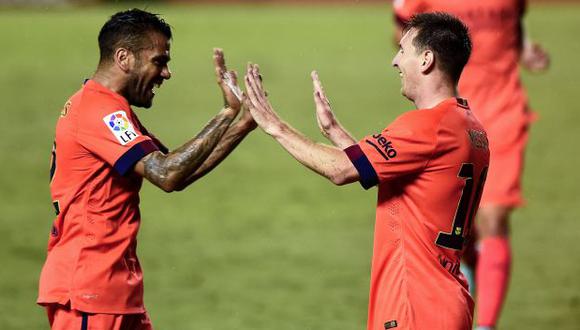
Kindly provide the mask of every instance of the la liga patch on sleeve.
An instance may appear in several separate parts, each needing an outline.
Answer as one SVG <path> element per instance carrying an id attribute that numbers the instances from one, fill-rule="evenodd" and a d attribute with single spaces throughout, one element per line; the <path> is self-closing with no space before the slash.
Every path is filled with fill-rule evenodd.
<path id="1" fill-rule="evenodd" d="M 129 121 L 125 111 L 120 110 L 113 113 L 107 115 L 102 119 L 106 125 L 121 144 L 121 145 L 125 145 L 138 137 L 140 135 L 135 131 L 131 122 Z"/>

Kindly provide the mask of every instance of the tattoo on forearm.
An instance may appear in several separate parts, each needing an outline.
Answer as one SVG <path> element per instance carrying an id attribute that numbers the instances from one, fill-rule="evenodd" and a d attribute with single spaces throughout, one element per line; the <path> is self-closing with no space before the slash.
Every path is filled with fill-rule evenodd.
<path id="1" fill-rule="evenodd" d="M 159 186 L 165 186 L 169 184 L 175 187 L 179 185 L 196 170 L 198 169 L 210 154 L 229 126 L 235 115 L 229 114 L 224 110 L 211 120 L 196 137 L 177 149 L 166 155 L 159 153 L 153 153 L 144 159 L 145 177 Z"/>
<path id="2" fill-rule="evenodd" d="M 206 174 L 220 164 L 239 144 L 248 134 L 252 130 L 250 129 L 244 128 L 238 125 L 236 125 L 229 128 L 212 152 L 209 156 L 197 170 L 186 180 L 185 185 L 188 185 Z"/>
<path id="3" fill-rule="evenodd" d="M 159 152 L 155 152 L 148 155 L 143 158 L 144 166 L 145 177 L 150 181 L 156 183 L 160 183 L 164 182 L 167 178 L 167 169 L 163 165 L 163 161 L 165 160 L 165 156 Z"/>

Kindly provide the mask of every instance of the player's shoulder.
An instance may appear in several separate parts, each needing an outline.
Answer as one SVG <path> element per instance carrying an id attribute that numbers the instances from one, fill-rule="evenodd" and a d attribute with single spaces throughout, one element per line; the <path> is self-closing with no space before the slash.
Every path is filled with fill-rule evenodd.
<path id="1" fill-rule="evenodd" d="M 430 109 L 418 109 L 405 112 L 396 118 L 385 130 L 389 135 L 393 135 L 393 134 L 427 142 L 435 143 L 439 124 L 442 118 L 441 114 Z"/>
<path id="2" fill-rule="evenodd" d="M 456 98 L 450 98 L 441 102 L 432 108 L 412 110 L 400 115 L 393 123 L 390 127 L 397 129 L 405 129 L 409 134 L 418 135 L 422 135 L 426 137 L 431 137 L 436 140 L 438 135 L 444 132 L 461 130 L 472 125 L 472 121 L 478 122 L 469 108 L 468 103 L 464 99 Z"/>
<path id="3" fill-rule="evenodd" d="M 74 101 L 73 105 L 81 122 L 88 123 L 102 121 L 111 117 L 112 116 L 122 116 L 126 119 L 132 116 L 132 111 L 126 100 L 119 95 L 107 89 L 103 86 L 91 80 L 87 80 L 80 91 L 78 96 Z"/>
<path id="4" fill-rule="evenodd" d="M 468 142 L 476 149 L 488 150 L 488 143 L 487 134 L 483 126 L 470 108 L 467 99 L 457 98 L 455 104 L 450 104 L 445 107 L 442 107 L 441 111 L 445 114 L 439 126 L 439 132 L 440 136 L 462 136 L 464 137 L 457 140 Z M 465 133 L 466 131 L 468 139 L 465 139 Z"/>
<path id="5" fill-rule="evenodd" d="M 472 110 L 471 110 L 467 100 L 462 98 L 453 98 L 441 103 L 434 109 L 433 113 L 438 115 L 440 118 L 438 127 L 440 131 L 462 131 L 466 129 L 482 127 L 479 121 Z"/>
<path id="6" fill-rule="evenodd" d="M 395 121 L 399 125 L 403 124 L 409 127 L 429 129 L 435 129 L 448 112 L 455 107 L 456 103 L 455 99 L 446 99 L 435 106 L 431 108 L 419 109 L 408 111 L 400 115 Z"/>
<path id="7" fill-rule="evenodd" d="M 93 108 L 97 110 L 107 111 L 113 108 L 119 108 L 125 110 L 129 110 L 130 108 L 128 102 L 120 95 L 100 84 L 92 80 L 87 80 L 84 84 L 82 90 L 82 105 L 86 107 Z"/>

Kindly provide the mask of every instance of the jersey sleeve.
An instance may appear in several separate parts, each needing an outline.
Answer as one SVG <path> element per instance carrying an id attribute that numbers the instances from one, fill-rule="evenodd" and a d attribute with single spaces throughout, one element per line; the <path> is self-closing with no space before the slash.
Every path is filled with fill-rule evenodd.
<path id="1" fill-rule="evenodd" d="M 413 15 L 424 11 L 425 9 L 425 5 L 423 0 L 393 0 L 393 10 L 395 19 L 398 25 L 402 27 L 408 22 Z"/>
<path id="2" fill-rule="evenodd" d="M 435 128 L 431 125 L 423 123 L 415 116 L 403 115 L 381 132 L 367 136 L 358 143 L 344 149 L 347 155 L 359 173 L 361 184 L 366 190 L 380 183 L 388 181 L 404 176 L 420 172 L 426 167 L 436 148 L 436 141 Z"/>
<path id="3" fill-rule="evenodd" d="M 87 110 L 88 115 L 81 116 L 78 123 L 77 136 L 79 142 L 84 148 L 97 156 L 115 168 L 119 174 L 124 175 L 141 159 L 150 153 L 159 149 L 152 139 L 143 132 L 137 120 L 130 109 L 116 110 L 120 108 L 110 107 Z"/>

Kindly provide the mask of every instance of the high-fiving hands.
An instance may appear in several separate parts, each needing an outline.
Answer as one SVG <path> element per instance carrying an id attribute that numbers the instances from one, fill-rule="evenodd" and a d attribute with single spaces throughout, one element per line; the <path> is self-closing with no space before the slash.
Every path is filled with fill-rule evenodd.
<path id="1" fill-rule="evenodd" d="M 247 67 L 247 72 L 245 76 L 245 81 L 247 97 L 245 102 L 252 116 L 258 125 L 268 134 L 272 135 L 281 128 L 282 121 L 274 111 L 268 99 L 262 83 L 262 78 L 260 74 L 258 65 L 249 63 Z"/>
<path id="2" fill-rule="evenodd" d="M 242 111 L 242 113 L 239 118 L 239 121 L 243 124 L 250 130 L 255 128 L 256 124 L 251 115 L 244 105 L 245 95 L 238 85 L 237 76 L 237 71 L 228 71 L 225 62 L 223 50 L 219 48 L 215 48 L 213 57 L 217 83 L 222 92 L 224 100 L 224 106 L 232 109 L 237 112 Z"/>
<path id="3" fill-rule="evenodd" d="M 250 110 L 251 114 L 258 125 L 269 135 L 274 135 L 287 126 L 276 113 L 269 102 L 265 91 L 262 84 L 262 77 L 260 74 L 258 65 L 249 63 L 245 79 L 246 91 L 248 96 L 245 100 L 246 107 Z M 342 126 L 335 116 L 331 109 L 330 104 L 319 79 L 317 72 L 313 71 L 311 75 L 313 82 L 313 90 L 314 100 L 316 107 L 316 114 L 318 125 L 322 134 L 336 146 L 343 149 L 357 142 Z"/>
<path id="4" fill-rule="evenodd" d="M 317 122 L 321 132 L 327 139 L 330 135 L 330 130 L 337 125 L 337 121 L 333 112 L 332 111 L 329 100 L 326 96 L 317 73 L 316 71 L 311 71 L 311 77 L 313 82 L 313 86 L 314 92 L 313 91 L 314 100 L 316 107 L 316 112 Z"/>
<path id="5" fill-rule="evenodd" d="M 343 145 L 353 139 L 335 120 L 326 97 L 315 72 L 313 74 L 314 89 L 318 120 L 321 127 L 332 126 L 339 127 L 331 129 L 330 138 L 336 146 L 331 146 L 313 141 L 284 121 L 276 114 L 268 100 L 267 95 L 262 84 L 262 78 L 257 65 L 249 63 L 245 77 L 245 81 L 247 96 L 245 103 L 257 124 L 268 134 L 272 136 L 279 144 L 299 162 L 318 174 L 327 178 L 337 185 L 341 185 L 357 181 L 360 177 L 357 170 L 352 163 L 345 152 L 338 145 Z"/>
<path id="6" fill-rule="evenodd" d="M 313 83 L 314 95 L 314 100 L 316 107 L 316 114 L 318 125 L 322 134 L 336 146 L 343 149 L 351 145 L 356 143 L 356 141 L 344 127 L 340 123 L 334 114 L 316 71 L 312 71 L 311 75 Z"/>
<path id="7" fill-rule="evenodd" d="M 219 48 L 214 48 L 214 52 L 213 56 L 215 71 L 217 82 L 222 92 L 224 100 L 224 106 L 229 107 L 236 111 L 240 111 L 242 104 L 243 94 L 237 83 L 237 73 L 234 71 L 228 71 L 225 62 L 223 50 Z"/>
<path id="8" fill-rule="evenodd" d="M 268 100 L 267 95 L 263 87 L 262 81 L 262 77 L 259 71 L 259 66 L 256 64 L 248 63 L 247 72 L 245 78 L 246 89 L 248 94 L 247 105 L 252 115 L 260 127 L 261 127 L 269 134 L 281 120 L 275 112 Z M 318 125 L 322 133 L 325 137 L 329 137 L 329 131 L 336 126 L 337 122 L 331 109 L 329 101 L 325 94 L 316 71 L 312 71 L 311 76 L 313 81 L 314 95 L 314 100 L 316 107 L 316 114 Z"/>

